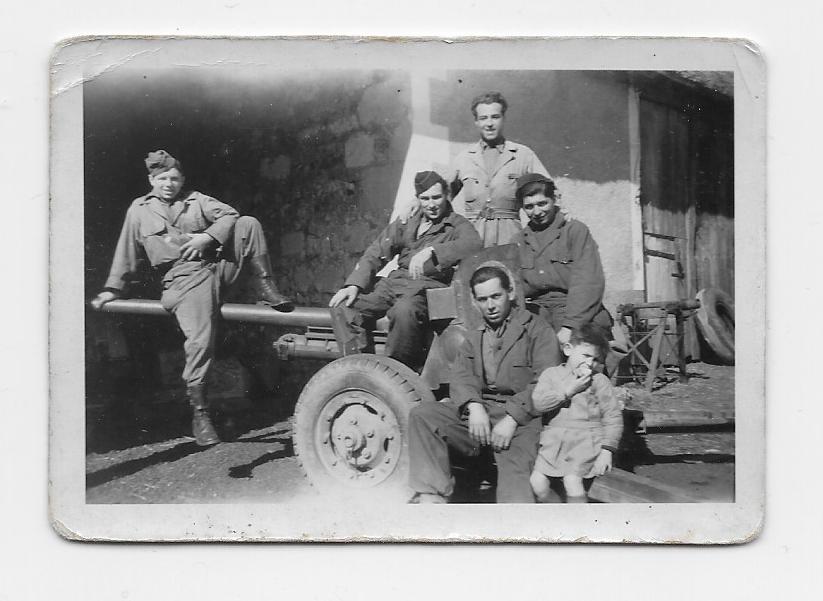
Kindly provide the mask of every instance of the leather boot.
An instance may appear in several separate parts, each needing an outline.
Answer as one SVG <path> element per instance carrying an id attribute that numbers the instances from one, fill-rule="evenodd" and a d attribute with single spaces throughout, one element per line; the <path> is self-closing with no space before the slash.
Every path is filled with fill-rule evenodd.
<path id="1" fill-rule="evenodd" d="M 260 298 L 259 302 L 270 306 L 278 311 L 285 312 L 291 312 L 294 308 L 293 301 L 279 292 L 272 278 L 272 270 L 268 254 L 249 258 L 249 265 L 254 279 L 254 283 Z"/>
<path id="2" fill-rule="evenodd" d="M 205 396 L 204 386 L 190 386 L 187 390 L 188 398 L 193 411 L 192 428 L 196 443 L 200 446 L 211 446 L 221 442 L 218 435 L 215 430 L 208 413 L 208 405 Z"/>

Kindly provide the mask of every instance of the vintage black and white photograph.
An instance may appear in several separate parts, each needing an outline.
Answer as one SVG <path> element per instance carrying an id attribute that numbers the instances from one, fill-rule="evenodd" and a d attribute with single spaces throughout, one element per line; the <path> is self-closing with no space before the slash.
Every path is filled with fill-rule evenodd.
<path id="1" fill-rule="evenodd" d="M 68 40 L 52 63 L 51 472 L 54 521 L 67 537 L 100 540 L 449 540 L 733 543 L 756 536 L 763 515 L 764 194 L 763 69 L 745 42 L 700 40 L 553 40 L 442 41 L 127 39 Z"/>

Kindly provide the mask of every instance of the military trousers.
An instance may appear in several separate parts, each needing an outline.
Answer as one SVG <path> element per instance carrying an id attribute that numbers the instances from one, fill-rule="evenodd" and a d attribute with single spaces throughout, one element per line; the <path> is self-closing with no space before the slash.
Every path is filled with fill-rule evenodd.
<path id="1" fill-rule="evenodd" d="M 446 285 L 431 278 L 411 279 L 405 270 L 396 270 L 387 277 L 379 280 L 372 292 L 359 295 L 351 307 L 338 306 L 331 309 L 332 323 L 335 335 L 344 355 L 369 351 L 368 329 L 373 329 L 375 321 L 385 315 L 389 320 L 389 328 L 386 343 L 386 354 L 414 369 L 419 369 L 424 363 L 427 338 L 428 312 L 426 289 L 441 288 Z"/>
<path id="2" fill-rule="evenodd" d="M 225 289 L 236 281 L 244 265 L 250 258 L 267 254 L 268 250 L 261 224 L 254 217 L 240 216 L 235 224 L 233 236 L 219 251 L 215 259 L 208 261 L 177 261 L 166 273 L 163 279 L 163 291 L 161 302 L 165 309 L 174 315 L 184 335 L 185 364 L 182 376 L 188 387 L 202 385 L 208 373 L 214 354 L 217 321 L 219 317 L 221 296 Z"/>
<path id="3" fill-rule="evenodd" d="M 457 405 L 450 400 L 440 402 L 427 402 L 419 404 L 411 410 L 409 417 L 410 488 L 417 493 L 437 494 L 448 498 L 453 493 L 454 484 L 449 457 L 449 447 L 465 455 L 475 456 L 480 453 L 480 446 L 470 438 L 467 416 L 460 416 Z M 537 454 L 539 438 L 542 426 L 540 417 L 536 417 L 527 424 L 517 426 L 509 448 L 494 452 L 498 473 L 496 499 L 498 503 L 535 503 L 534 497 L 529 480 Z M 484 402 L 492 427 L 506 415 L 504 402 Z"/>

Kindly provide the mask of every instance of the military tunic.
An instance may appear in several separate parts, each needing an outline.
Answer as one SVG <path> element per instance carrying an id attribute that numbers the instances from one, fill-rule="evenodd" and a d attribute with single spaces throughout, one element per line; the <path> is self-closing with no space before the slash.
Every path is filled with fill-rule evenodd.
<path id="1" fill-rule="evenodd" d="M 191 192 L 168 204 L 152 193 L 134 200 L 127 212 L 118 242 L 105 288 L 120 293 L 127 292 L 128 284 L 145 260 L 163 275 L 163 290 L 161 301 L 163 307 L 174 315 L 185 337 L 184 349 L 186 357 L 183 376 L 188 386 L 197 386 L 203 383 L 210 367 L 214 351 L 215 327 L 219 311 L 221 288 L 232 284 L 237 278 L 246 258 L 267 254 L 266 242 L 259 222 L 252 217 L 240 216 L 231 206 L 198 192 Z M 194 233 L 206 233 L 217 241 L 216 247 L 206 251 L 201 259 L 185 261 L 181 257 L 180 247 Z"/>
<path id="2" fill-rule="evenodd" d="M 337 340 L 342 344 L 344 354 L 365 351 L 369 347 L 365 325 L 387 314 L 390 324 L 386 343 L 388 355 L 414 368 L 422 365 L 425 329 L 428 322 L 426 289 L 445 287 L 451 282 L 455 267 L 459 261 L 482 248 L 482 243 L 476 231 L 466 219 L 452 211 L 450 205 L 441 220 L 418 236 L 422 215 L 418 213 L 410 218 L 407 223 L 397 220 L 388 225 L 367 249 L 345 282 L 345 286 L 355 285 L 363 292 L 371 288 L 376 273 L 398 254 L 398 268 L 387 277 L 379 280 L 372 291 L 360 294 L 351 307 L 340 306 L 332 308 L 332 320 Z M 411 259 L 419 252 L 428 247 L 433 247 L 433 256 L 423 265 L 423 277 L 412 280 L 408 270 Z"/>
<path id="3" fill-rule="evenodd" d="M 610 332 L 612 319 L 602 303 L 605 286 L 605 280 L 598 248 L 586 225 L 576 220 L 567 220 L 555 206 L 553 220 L 545 230 L 535 231 L 530 223 L 513 241 L 518 245 L 525 296 L 540 307 L 540 313 L 556 331 L 563 327 L 574 329 L 592 321 Z"/>
<path id="4" fill-rule="evenodd" d="M 491 358 L 484 350 L 485 324 L 469 331 L 458 353 L 449 389 L 450 397 L 447 401 L 420 404 L 409 413 L 410 486 L 414 492 L 436 494 L 447 497 L 452 494 L 454 483 L 450 470 L 449 446 L 466 455 L 477 455 L 481 449 L 469 436 L 466 406 L 472 402 L 482 403 L 489 416 L 492 427 L 508 414 L 518 423 L 510 448 L 495 452 L 498 473 L 497 502 L 535 502 L 529 479 L 536 455 L 541 422 L 540 413 L 535 410 L 532 400 L 532 391 L 539 375 L 544 369 L 561 364 L 561 353 L 555 333 L 541 320 L 523 309 L 513 308 L 501 339 L 496 341 L 495 366 L 489 365 Z"/>
<path id="5" fill-rule="evenodd" d="M 516 179 L 527 173 L 538 173 L 549 177 L 548 172 L 532 150 L 524 145 L 506 140 L 497 145 L 498 155 L 491 168 L 487 166 L 488 155 L 491 149 L 481 140 L 459 154 L 455 160 L 455 182 L 460 188 L 454 199 L 455 209 L 469 219 L 476 227 L 486 247 L 510 243 L 514 235 L 521 230 L 519 211 L 521 207 L 516 198 Z"/>

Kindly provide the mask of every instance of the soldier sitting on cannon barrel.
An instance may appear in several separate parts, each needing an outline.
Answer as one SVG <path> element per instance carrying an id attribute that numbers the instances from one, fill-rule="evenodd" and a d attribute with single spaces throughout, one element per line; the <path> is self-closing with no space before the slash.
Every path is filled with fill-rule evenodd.
<path id="1" fill-rule="evenodd" d="M 233 207 L 196 191 L 182 193 L 185 180 L 180 162 L 163 150 L 149 153 L 145 160 L 151 191 L 133 201 L 126 214 L 105 288 L 91 303 L 97 309 L 123 295 L 133 274 L 145 257 L 163 279 L 162 306 L 176 318 L 185 338 L 185 364 L 183 372 L 188 398 L 193 410 L 193 435 L 200 446 L 216 445 L 220 440 L 209 417 L 204 385 L 214 355 L 215 329 L 221 296 L 225 288 L 235 282 L 242 269 L 248 268 L 261 303 L 280 311 L 292 311 L 293 303 L 278 291 L 271 277 L 272 272 L 266 242 L 260 223 L 253 217 L 239 215 Z"/>
<path id="2" fill-rule="evenodd" d="M 334 333 L 344 355 L 364 352 L 369 346 L 366 325 L 385 315 L 389 317 L 389 330 L 386 342 L 386 354 L 414 369 L 419 369 L 424 362 L 425 328 L 428 322 L 426 289 L 447 287 L 451 280 L 458 261 L 482 249 L 482 242 L 477 232 L 468 220 L 453 211 L 448 198 L 447 182 L 433 170 L 416 173 L 414 184 L 420 210 L 407 220 L 396 220 L 389 224 L 368 248 L 340 290 L 330 300 Z M 372 287 L 375 276 L 395 255 L 399 255 L 397 269 Z"/>

